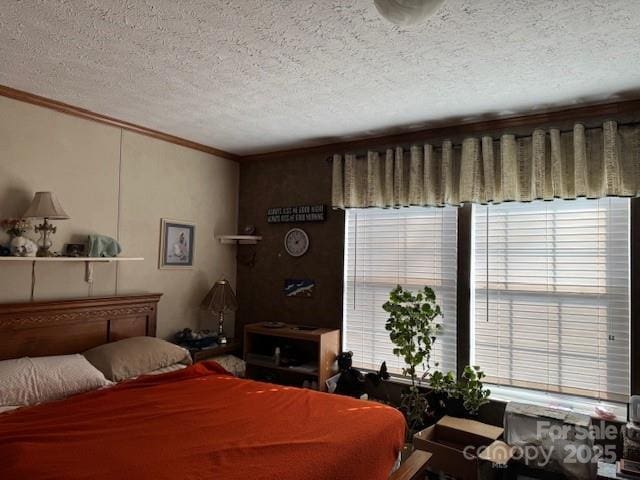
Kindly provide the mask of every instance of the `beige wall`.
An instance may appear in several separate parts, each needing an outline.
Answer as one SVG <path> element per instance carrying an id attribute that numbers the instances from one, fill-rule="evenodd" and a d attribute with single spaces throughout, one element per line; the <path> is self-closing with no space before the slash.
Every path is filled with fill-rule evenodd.
<path id="1" fill-rule="evenodd" d="M 237 219 L 238 183 L 239 168 L 235 162 L 116 128 L 6 98 L 0 96 L 0 219 L 19 216 L 27 207 L 36 190 L 50 190 L 55 192 L 72 220 L 54 222 L 58 227 L 54 248 L 60 250 L 64 243 L 82 241 L 88 233 L 97 233 L 119 238 L 123 248 L 123 256 L 142 256 L 145 262 L 95 266 L 95 281 L 92 288 L 84 281 L 84 264 L 38 264 L 35 300 L 135 292 L 160 292 L 164 294 L 160 304 L 158 327 L 159 336 L 167 337 L 179 328 L 213 326 L 208 317 L 199 311 L 198 304 L 212 282 L 224 275 L 235 285 L 236 270 L 235 247 L 218 244 L 214 236 L 236 231 Z M 158 270 L 158 256 L 161 217 L 189 221 L 196 223 L 195 258 L 194 268 L 189 270 Z M 0 262 L 0 302 L 29 301 L 31 283 L 31 264 Z M 6 243 L 8 237 L 0 232 L 0 243 Z"/>

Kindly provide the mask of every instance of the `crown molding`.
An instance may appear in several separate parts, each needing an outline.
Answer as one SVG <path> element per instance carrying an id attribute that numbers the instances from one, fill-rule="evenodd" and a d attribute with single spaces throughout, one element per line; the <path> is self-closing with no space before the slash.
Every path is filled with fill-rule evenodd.
<path id="1" fill-rule="evenodd" d="M 20 101 L 43 107 L 80 118 L 97 122 L 130 131 L 209 154 L 231 160 L 238 161 L 240 156 L 218 149 L 214 147 L 205 145 L 129 122 L 104 115 L 58 101 L 9 87 L 0 85 L 0 96 L 11 98 Z"/>
<path id="2" fill-rule="evenodd" d="M 264 160 L 274 160 L 289 157 L 350 152 L 386 145 L 399 145 L 429 140 L 435 138 L 444 138 L 462 135 L 481 134 L 498 131 L 502 131 L 527 126 L 551 125 L 572 120 L 586 120 L 590 118 L 614 116 L 633 113 L 640 113 L 640 99 L 635 99 L 615 102 L 557 109 L 533 114 L 504 117 L 472 122 L 445 125 L 408 132 L 368 137 L 347 141 L 293 149 L 275 151 L 241 157 L 241 162 Z"/>
<path id="3" fill-rule="evenodd" d="M 472 122 L 443 125 L 409 132 L 379 135 L 352 140 L 314 146 L 280 150 L 258 154 L 242 156 L 149 128 L 27 92 L 0 85 L 0 96 L 6 97 L 47 108 L 70 115 L 123 129 L 234 161 L 246 162 L 262 160 L 272 160 L 290 157 L 361 150 L 383 145 L 402 144 L 427 140 L 433 138 L 440 138 L 505 130 L 534 125 L 546 125 L 573 120 L 584 120 L 595 117 L 603 117 L 634 113 L 640 113 L 640 99 L 628 100 L 575 107 L 561 108 L 533 114 L 504 117 Z"/>

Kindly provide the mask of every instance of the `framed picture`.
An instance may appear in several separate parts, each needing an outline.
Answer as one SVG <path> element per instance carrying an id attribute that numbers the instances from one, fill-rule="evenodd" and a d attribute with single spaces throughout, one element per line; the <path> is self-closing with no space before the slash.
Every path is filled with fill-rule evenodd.
<path id="1" fill-rule="evenodd" d="M 284 286 L 284 291 L 286 296 L 291 297 L 312 297 L 315 287 L 315 281 L 308 279 L 285 279 Z"/>
<path id="2" fill-rule="evenodd" d="M 161 219 L 161 232 L 160 251 L 159 268 L 164 269 L 169 269 L 192 268 L 194 259 L 195 224 L 189 222 L 166 219 Z"/>
<path id="3" fill-rule="evenodd" d="M 65 244 L 64 249 L 64 256 L 69 257 L 83 257 L 87 256 L 86 248 L 86 244 Z"/>

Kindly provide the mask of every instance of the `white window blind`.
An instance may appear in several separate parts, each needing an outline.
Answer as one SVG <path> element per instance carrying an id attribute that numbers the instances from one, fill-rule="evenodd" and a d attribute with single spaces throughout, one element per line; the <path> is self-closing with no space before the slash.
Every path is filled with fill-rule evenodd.
<path id="1" fill-rule="evenodd" d="M 598 200 L 588 200 L 518 203 L 474 207 L 474 287 L 472 313 L 473 362 L 485 369 L 490 383 L 532 388 L 592 397 L 603 400 L 627 401 L 629 393 L 630 292 L 629 200 L 621 198 L 606 198 Z"/>
<path id="2" fill-rule="evenodd" d="M 376 371 L 384 360 L 391 373 L 400 373 L 404 363 L 393 354 L 393 346 L 384 327 L 388 316 L 381 306 L 388 300 L 389 292 L 398 284 L 415 292 L 425 286 L 433 288 L 444 315 L 443 323 L 444 331 L 437 342 L 432 355 L 431 366 L 438 360 L 441 369 L 456 370 L 456 291 L 457 247 L 457 211 L 456 207 L 434 208 L 411 207 L 399 209 L 350 209 L 346 211 L 344 310 L 343 346 L 345 351 L 353 351 L 354 366 Z"/>

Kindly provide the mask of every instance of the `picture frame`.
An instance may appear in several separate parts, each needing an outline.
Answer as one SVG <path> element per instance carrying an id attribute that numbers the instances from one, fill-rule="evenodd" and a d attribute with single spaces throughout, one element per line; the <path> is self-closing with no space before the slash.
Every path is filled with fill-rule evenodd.
<path id="1" fill-rule="evenodd" d="M 284 284 L 284 289 L 285 296 L 289 297 L 312 298 L 314 293 L 315 287 L 315 281 L 310 279 L 285 279 Z"/>
<path id="2" fill-rule="evenodd" d="M 64 256 L 67 257 L 77 258 L 78 257 L 87 257 L 87 245 L 80 243 L 68 243 L 64 245 Z"/>
<path id="3" fill-rule="evenodd" d="M 160 236 L 159 269 L 189 269 L 193 268 L 195 247 L 195 231 L 196 225 L 192 222 L 162 218 L 161 223 Z"/>

